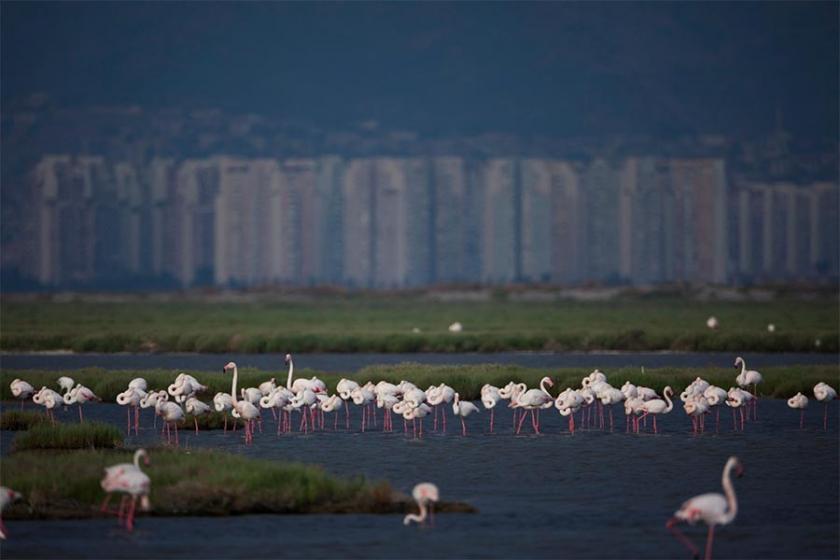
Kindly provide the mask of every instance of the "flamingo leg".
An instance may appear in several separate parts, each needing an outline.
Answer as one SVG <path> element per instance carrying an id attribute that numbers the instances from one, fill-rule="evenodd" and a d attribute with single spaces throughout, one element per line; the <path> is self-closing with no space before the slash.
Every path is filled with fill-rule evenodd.
<path id="1" fill-rule="evenodd" d="M 129 436 L 131 432 L 131 423 L 130 412 L 130 408 L 126 408 L 127 416 L 127 432 Z"/>
<path id="2" fill-rule="evenodd" d="M 527 418 L 527 411 L 522 411 L 519 423 L 516 430 L 516 434 L 519 434 L 526 418 Z"/>
<path id="3" fill-rule="evenodd" d="M 107 494 L 101 505 L 100 510 L 101 512 L 105 512 L 107 511 L 107 507 L 111 499 L 113 494 L 109 493 L 110 494 Z"/>
<path id="4" fill-rule="evenodd" d="M 179 447 L 179 443 L 178 428 L 177 423 L 173 422 L 175 430 L 175 437 L 176 447 Z"/>
<path id="5" fill-rule="evenodd" d="M 122 495 L 120 505 L 117 513 L 118 519 L 120 523 L 122 522 L 125 508 L 126 500 L 128 499 L 128 495 Z"/>
<path id="6" fill-rule="evenodd" d="M 671 518 L 666 524 L 666 526 L 671 532 L 691 553 L 694 559 L 699 557 L 699 551 L 695 545 L 682 533 L 676 525 L 679 521 L 677 518 Z"/>
<path id="7" fill-rule="evenodd" d="M 442 409 L 443 430 L 443 434 L 445 435 L 446 433 L 446 407 L 445 405 Z"/>
<path id="8" fill-rule="evenodd" d="M 126 528 L 129 532 L 133 531 L 133 524 L 137 497 L 133 496 L 131 500 L 128 515 L 126 521 Z"/>
<path id="9" fill-rule="evenodd" d="M 349 431 L 350 427 L 350 415 L 349 404 L 346 400 L 345 403 L 345 418 L 346 430 Z"/>
<path id="10" fill-rule="evenodd" d="M 194 416 L 195 430 L 195 434 L 197 435 L 199 431 L 198 425 L 197 422 L 197 417 Z"/>
<path id="11" fill-rule="evenodd" d="M 465 422 L 463 417 L 461 417 L 462 429 L 462 435 L 465 436 L 466 436 L 466 427 Z"/>
<path id="12" fill-rule="evenodd" d="M 80 419 L 80 423 L 83 423 L 84 421 L 82 409 L 81 405 L 79 404 L 78 406 Z"/>
<path id="13" fill-rule="evenodd" d="M 655 434 L 658 434 L 658 430 L 657 425 L 656 415 L 654 415 L 653 420 L 654 430 Z"/>
<path id="14" fill-rule="evenodd" d="M 800 429 L 803 429 L 804 425 L 804 408 L 800 413 Z"/>
<path id="15" fill-rule="evenodd" d="M 140 409 L 139 407 L 135 407 L 135 435 L 139 435 L 139 419 Z"/>
<path id="16" fill-rule="evenodd" d="M 494 416 L 495 408 L 491 408 L 490 423 L 490 433 L 494 433 Z"/>
<path id="17" fill-rule="evenodd" d="M 708 530 L 708 534 L 705 552 L 705 560 L 711 560 L 711 554 L 713 542 L 714 534 L 714 525 L 710 525 Z"/>

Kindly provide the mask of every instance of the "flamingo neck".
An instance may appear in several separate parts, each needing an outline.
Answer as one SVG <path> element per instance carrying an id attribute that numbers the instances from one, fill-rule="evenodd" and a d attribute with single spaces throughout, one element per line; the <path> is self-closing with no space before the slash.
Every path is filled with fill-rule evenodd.
<path id="1" fill-rule="evenodd" d="M 667 403 L 667 406 L 665 410 L 666 413 L 671 411 L 673 407 L 673 403 L 671 399 L 669 397 L 670 393 L 670 389 L 663 391 L 664 400 L 665 399 Z"/>
<path id="2" fill-rule="evenodd" d="M 743 376 L 744 375 L 746 371 L 746 367 L 745 362 L 743 359 L 740 360 L 741 364 L 741 370 L 740 374 Z"/>
<path id="3" fill-rule="evenodd" d="M 412 521 L 419 523 L 424 522 L 427 516 L 427 509 L 424 501 L 420 501 L 418 504 L 420 510 L 420 514 L 408 514 L 404 519 L 404 524 L 407 525 Z"/>
<path id="4" fill-rule="evenodd" d="M 737 500 L 731 478 L 731 472 L 735 465 L 734 462 L 729 462 L 725 467 L 722 478 L 722 484 L 727 502 L 728 508 L 721 521 L 722 524 L 728 524 L 733 520 L 737 514 L 738 507 Z"/>
<path id="5" fill-rule="evenodd" d="M 293 381 L 293 362 L 291 358 L 289 360 L 289 367 L 288 372 L 287 383 L 286 387 L 291 390 L 292 385 Z"/>
<path id="6" fill-rule="evenodd" d="M 237 403 L 236 387 L 238 379 L 238 371 L 237 366 L 234 366 L 233 371 L 232 387 L 231 392 L 232 402 L 235 407 Z"/>
<path id="7" fill-rule="evenodd" d="M 540 383 L 540 388 L 542 391 L 544 393 L 553 399 L 553 398 L 545 386 L 546 378 L 543 378 Z"/>
<path id="8" fill-rule="evenodd" d="M 134 455 L 134 459 L 133 462 L 136 469 L 140 470 L 139 460 L 141 455 L 143 455 L 143 451 L 141 450 L 137 450 Z"/>

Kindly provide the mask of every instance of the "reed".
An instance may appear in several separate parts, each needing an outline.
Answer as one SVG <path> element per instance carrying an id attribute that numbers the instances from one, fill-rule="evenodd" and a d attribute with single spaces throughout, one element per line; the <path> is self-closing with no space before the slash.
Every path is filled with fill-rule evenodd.
<path id="1" fill-rule="evenodd" d="M 27 430 L 34 426 L 44 424 L 49 424 L 50 422 L 46 415 L 42 413 L 32 411 L 4 410 L 0 416 L 0 430 L 18 431 L 23 430 Z"/>
<path id="2" fill-rule="evenodd" d="M 40 424 L 32 426 L 29 430 L 15 438 L 13 446 L 16 451 L 42 449 L 61 449 L 112 448 L 122 446 L 123 438 L 119 429 L 111 424 L 98 422 L 86 422 L 78 424 Z"/>

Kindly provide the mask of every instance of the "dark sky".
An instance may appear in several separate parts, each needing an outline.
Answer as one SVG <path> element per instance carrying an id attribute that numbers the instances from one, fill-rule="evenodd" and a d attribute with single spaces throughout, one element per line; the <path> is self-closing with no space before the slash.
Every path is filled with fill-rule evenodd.
<path id="1" fill-rule="evenodd" d="M 761 133 L 773 127 L 775 108 L 781 109 L 787 127 L 802 136 L 837 137 L 838 118 L 838 2 L 788 2 L 438 3 L 144 3 L 2 2 L 2 98 L 5 102 L 43 91 L 65 104 L 138 104 L 146 106 L 212 107 L 298 118 L 330 128 L 374 118 L 387 127 L 416 129 L 429 135 L 489 131 L 570 135 L 637 132 L 659 134 L 692 132 Z"/>

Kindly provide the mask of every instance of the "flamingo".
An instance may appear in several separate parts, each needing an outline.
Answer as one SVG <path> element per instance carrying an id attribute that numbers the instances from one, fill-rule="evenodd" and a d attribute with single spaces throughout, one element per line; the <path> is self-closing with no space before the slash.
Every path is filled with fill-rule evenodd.
<path id="1" fill-rule="evenodd" d="M 344 410 L 345 408 L 345 418 L 346 430 L 349 430 L 350 425 L 349 408 L 347 401 L 351 399 L 351 393 L 355 390 L 359 388 L 359 384 L 355 381 L 343 378 L 337 383 L 336 389 L 340 397 L 345 403 Z"/>
<path id="2" fill-rule="evenodd" d="M 757 420 L 757 385 L 763 381 L 763 377 L 758 371 L 752 370 L 747 370 L 745 362 L 742 357 L 737 357 L 734 366 L 737 370 L 740 364 L 740 372 L 736 379 L 737 384 L 742 388 L 746 388 L 751 384 L 753 387 L 753 420 Z"/>
<path id="3" fill-rule="evenodd" d="M 753 398 L 750 393 L 739 388 L 732 387 L 729 391 L 726 403 L 733 410 L 733 429 L 737 431 L 736 410 L 738 408 L 741 419 L 741 431 L 743 431 L 745 419 L 744 408 L 748 406 L 749 401 Z"/>
<path id="4" fill-rule="evenodd" d="M 707 328 L 714 330 L 717 330 L 719 327 L 719 322 L 717 318 L 713 316 L 711 316 L 707 319 L 706 324 Z"/>
<path id="5" fill-rule="evenodd" d="M 337 431 L 338 413 L 337 411 L 344 406 L 344 401 L 337 395 L 332 395 L 321 401 L 319 405 L 321 411 L 325 413 L 334 412 L 334 431 Z"/>
<path id="6" fill-rule="evenodd" d="M 33 396 L 33 402 L 44 406 L 47 415 L 54 426 L 55 423 L 54 409 L 65 402 L 61 395 L 57 392 L 46 387 L 42 387 L 40 391 Z"/>
<path id="7" fill-rule="evenodd" d="M 140 469 L 139 460 L 141 456 L 145 458 L 145 464 L 149 464 L 148 454 L 144 449 L 140 449 L 135 452 L 133 464 L 125 463 L 112 466 L 105 469 L 105 475 L 101 481 L 101 486 L 108 494 L 100 509 L 106 512 L 107 505 L 113 492 L 121 492 L 127 494 L 122 499 L 118 513 L 119 520 L 123 523 L 123 513 L 126 501 L 131 500 L 127 514 L 124 521 L 127 530 L 132 532 L 137 499 L 141 497 L 141 507 L 145 512 L 150 509 L 148 497 L 150 490 L 150 478 Z"/>
<path id="8" fill-rule="evenodd" d="M 20 400 L 21 410 L 23 410 L 25 400 L 29 399 L 34 393 L 34 387 L 27 382 L 16 378 L 10 383 L 10 387 L 12 394 L 15 398 Z"/>
<path id="9" fill-rule="evenodd" d="M 214 407 L 217 412 L 224 412 L 224 432 L 227 432 L 227 423 L 228 413 L 233 407 L 232 398 L 230 394 L 222 392 L 217 392 L 213 399 Z M 234 421 L 234 429 L 236 425 Z"/>
<path id="10" fill-rule="evenodd" d="M 494 417 L 495 407 L 502 398 L 497 387 L 487 384 L 482 387 L 481 394 L 481 398 L 484 408 L 490 410 L 490 418 L 489 423 L 490 433 L 493 433 L 494 429 Z"/>
<path id="11" fill-rule="evenodd" d="M 0 514 L 10 504 L 23 499 L 21 494 L 4 486 L 0 486 Z M 0 517 L 0 540 L 6 540 L 8 532 L 2 521 Z"/>
<path id="12" fill-rule="evenodd" d="M 693 432 L 695 435 L 699 432 L 704 432 L 704 415 L 708 412 L 709 406 L 708 402 L 701 394 L 685 402 L 683 406 L 686 413 L 692 420 Z"/>
<path id="13" fill-rule="evenodd" d="M 743 468 L 738 458 L 733 456 L 728 459 L 723 470 L 722 483 L 725 495 L 717 493 L 709 493 L 696 496 L 684 502 L 680 508 L 665 525 L 691 552 L 696 559 L 700 554 L 697 548 L 675 525 L 683 521 L 687 522 L 692 525 L 699 521 L 704 522 L 708 527 L 708 534 L 705 552 L 705 559 L 710 560 L 715 526 L 729 524 L 735 519 L 738 509 L 737 501 L 731 478 L 731 472 L 735 469 L 736 476 L 740 477 L 743 473 Z"/>
<path id="14" fill-rule="evenodd" d="M 819 401 L 824 403 L 824 431 L 827 431 L 827 410 L 829 402 L 837 397 L 837 393 L 834 388 L 823 382 L 819 382 L 815 386 L 813 390 L 815 398 Z"/>
<path id="15" fill-rule="evenodd" d="M 76 384 L 73 378 L 66 376 L 62 376 L 57 379 L 57 383 L 62 390 L 63 394 L 67 394 L 74 388 Z"/>
<path id="16" fill-rule="evenodd" d="M 82 405 L 90 401 L 102 401 L 99 397 L 94 394 L 92 390 L 81 384 L 77 384 L 75 388 L 71 390 L 62 397 L 65 405 L 77 404 L 79 409 L 80 422 L 84 422 L 82 410 Z"/>
<path id="17" fill-rule="evenodd" d="M 154 426 L 156 429 L 157 409 L 157 403 L 160 401 L 164 401 L 168 400 L 169 396 L 167 392 L 163 390 L 158 391 L 152 391 L 147 393 L 145 397 L 141 399 L 140 404 L 141 408 L 155 408 L 154 421 Z"/>
<path id="18" fill-rule="evenodd" d="M 159 398 L 155 406 L 156 414 L 160 415 L 164 421 L 164 427 L 167 433 L 167 442 L 171 444 L 170 435 L 170 423 L 175 427 L 175 445 L 179 446 L 178 430 L 177 423 L 184 419 L 184 412 L 180 405 Z"/>
<path id="19" fill-rule="evenodd" d="M 367 413 L 368 405 L 375 400 L 375 395 L 373 391 L 366 386 L 361 386 L 352 391 L 351 396 L 354 403 L 358 406 L 362 406 L 362 410 L 361 431 L 364 432 L 368 422 Z"/>
<path id="20" fill-rule="evenodd" d="M 459 392 L 454 392 L 454 402 L 452 406 L 454 415 L 460 417 L 462 425 L 462 435 L 466 436 L 467 431 L 464 419 L 474 412 L 479 412 L 478 407 L 468 401 L 461 402 Z"/>
<path id="21" fill-rule="evenodd" d="M 146 393 L 148 389 L 147 381 L 143 378 L 134 378 L 129 382 L 128 387 L 134 389 L 136 389 L 144 393 Z"/>
<path id="22" fill-rule="evenodd" d="M 664 400 L 660 399 L 652 399 L 644 402 L 641 408 L 642 414 L 637 421 L 637 432 L 638 428 L 639 422 L 647 417 L 648 415 L 653 414 L 654 433 L 658 433 L 656 418 L 659 414 L 669 413 L 673 408 L 673 403 L 670 398 L 673 392 L 670 386 L 666 386 L 663 392 Z"/>
<path id="23" fill-rule="evenodd" d="M 516 407 L 521 407 L 531 412 L 532 424 L 535 433 L 539 433 L 539 422 L 536 415 L 537 409 L 553 406 L 554 398 L 549 392 L 545 385 L 554 386 L 552 381 L 548 376 L 541 379 L 539 389 L 532 389 L 519 394 L 514 405 Z M 527 412 L 521 418 L 516 433 L 519 433 L 524 422 Z"/>
<path id="24" fill-rule="evenodd" d="M 434 515 L 433 514 L 433 504 L 439 500 L 439 491 L 437 485 L 428 482 L 416 484 L 412 491 L 412 496 L 418 505 L 420 512 L 419 514 L 407 514 L 402 522 L 405 526 L 409 525 L 412 521 L 422 525 L 429 514 L 431 523 L 433 524 Z"/>
<path id="25" fill-rule="evenodd" d="M 272 378 L 265 382 L 259 384 L 258 388 L 262 395 L 263 396 L 267 396 L 276 389 L 276 378 Z"/>
<path id="26" fill-rule="evenodd" d="M 310 422 L 312 425 L 313 432 L 315 429 L 315 423 L 312 408 L 316 405 L 317 399 L 316 394 L 307 387 L 301 390 L 291 399 L 290 403 L 293 409 L 301 411 L 302 415 L 301 427 L 307 433 Z M 306 413 L 308 409 L 310 416 L 309 422 L 307 420 Z"/>
<path id="27" fill-rule="evenodd" d="M 233 409 L 245 420 L 246 424 L 245 443 L 249 444 L 253 442 L 253 421 L 261 416 L 259 410 L 255 405 L 248 401 L 241 401 L 237 399 L 236 387 L 238 378 L 238 370 L 235 362 L 230 362 L 222 368 L 225 373 L 229 370 L 233 370 L 232 385 L 231 389 L 232 405 Z M 290 378 L 291 376 L 291 368 L 290 370 Z"/>
<path id="28" fill-rule="evenodd" d="M 195 425 L 195 433 L 198 434 L 199 428 L 198 429 L 197 417 L 211 412 L 211 407 L 207 404 L 192 396 L 187 399 L 185 405 L 186 413 L 193 416 Z"/>
<path id="29" fill-rule="evenodd" d="M 139 408 L 142 400 L 146 395 L 146 393 L 136 388 L 129 387 L 126 391 L 117 395 L 116 399 L 117 405 L 126 406 L 127 418 L 127 432 L 130 436 L 131 430 L 131 409 L 133 408 L 135 412 L 135 416 L 134 425 L 135 435 L 138 435 L 139 423 Z"/>
<path id="30" fill-rule="evenodd" d="M 800 409 L 800 429 L 804 428 L 804 419 L 805 409 L 808 405 L 808 398 L 800 392 L 798 393 L 789 399 L 788 399 L 787 403 L 790 408 L 796 409 Z"/>
<path id="31" fill-rule="evenodd" d="M 706 399 L 710 407 L 715 407 L 716 413 L 716 434 L 719 430 L 720 410 L 720 405 L 727 400 L 728 393 L 723 389 L 714 385 L 710 385 L 703 393 L 703 395 Z"/>

